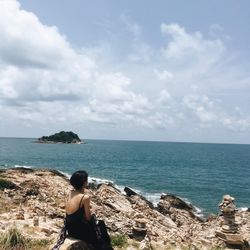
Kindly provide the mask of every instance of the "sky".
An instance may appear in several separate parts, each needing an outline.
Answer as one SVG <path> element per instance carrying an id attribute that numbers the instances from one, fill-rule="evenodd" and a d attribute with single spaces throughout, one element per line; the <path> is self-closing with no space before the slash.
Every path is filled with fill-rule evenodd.
<path id="1" fill-rule="evenodd" d="M 208 1 L 202 0 L 176 1 L 162 0 L 155 1 L 149 0 L 108 0 L 96 1 L 76 0 L 72 1 L 66 0 L 0 0 L 0 137 L 39 137 L 43 135 L 49 135 L 62 130 L 75 132 L 84 139 L 140 140 L 163 141 L 234 143 L 250 143 L 250 0 L 212 0 Z"/>

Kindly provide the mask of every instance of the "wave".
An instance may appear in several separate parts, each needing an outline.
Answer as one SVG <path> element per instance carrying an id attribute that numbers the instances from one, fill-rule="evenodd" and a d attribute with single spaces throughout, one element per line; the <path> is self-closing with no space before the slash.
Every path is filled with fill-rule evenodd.
<path id="1" fill-rule="evenodd" d="M 90 183 L 93 183 L 97 185 L 102 184 L 109 184 L 109 183 L 115 186 L 114 182 L 110 180 L 106 179 L 104 179 L 96 177 L 91 177 L 91 175 L 88 179 L 89 184 Z"/>
<path id="2" fill-rule="evenodd" d="M 111 184 L 116 188 L 122 192 L 123 194 L 127 194 L 124 191 L 125 186 L 116 184 L 114 181 L 107 179 L 90 176 L 89 175 L 88 182 L 91 183 L 92 183 L 96 185 L 96 186 L 100 184 Z M 160 198 L 163 193 L 151 193 L 142 191 L 142 190 L 131 187 L 130 188 L 138 194 L 144 197 L 148 200 L 153 203 L 154 206 L 157 206 L 158 201 L 159 203 Z M 19 164 L 12 165 L 4 164 L 3 167 L 8 168 L 12 168 L 12 167 L 17 168 L 40 169 L 38 167 L 26 165 L 17 165 Z M 70 179 L 71 175 L 71 174 L 68 173 L 57 169 L 56 170 L 62 174 L 67 178 Z M 45 167 L 40 167 L 43 168 L 49 169 L 53 169 L 55 168 Z M 180 198 L 182 199 L 189 203 L 191 203 L 186 199 Z M 198 207 L 197 210 L 199 210 Z"/>
<path id="3" fill-rule="evenodd" d="M 34 167 L 26 165 L 14 165 L 14 168 L 26 168 L 30 169 L 34 168 Z"/>
<path id="4" fill-rule="evenodd" d="M 131 189 L 135 191 L 138 194 L 144 197 L 149 201 L 156 207 L 160 200 L 161 196 L 164 193 L 160 192 L 150 193 L 151 192 L 146 192 L 142 190 L 131 187 Z M 108 179 L 90 176 L 88 180 L 89 180 L 89 183 L 93 183 L 96 187 L 100 184 L 111 184 L 116 188 L 121 191 L 121 193 L 125 195 L 126 194 L 124 191 L 125 186 L 117 184 L 113 181 Z M 194 207 L 194 211 L 197 216 L 202 217 L 204 216 L 203 211 L 203 209 L 193 205 L 192 201 L 191 203 L 187 198 L 178 197 L 189 204 L 190 204 Z M 13 165 L 4 164 L 0 166 L 0 167 L 9 168 L 13 167 L 18 168 L 18 167 L 29 168 L 29 169 L 33 168 L 38 169 L 38 167 L 31 166 L 27 165 L 17 165 L 19 164 Z M 40 167 L 42 168 L 51 169 L 55 169 L 62 174 L 67 178 L 70 179 L 71 175 L 69 173 L 59 170 L 55 168 L 45 167 Z M 249 208 L 237 208 L 240 210 L 246 211 Z"/>
<path id="5" fill-rule="evenodd" d="M 237 209 L 240 209 L 238 210 L 244 211 L 248 211 L 250 209 L 246 207 L 242 207 Z"/>
<path id="6" fill-rule="evenodd" d="M 68 179 L 70 179 L 71 175 L 65 172 L 58 170 L 57 171 L 62 174 Z"/>

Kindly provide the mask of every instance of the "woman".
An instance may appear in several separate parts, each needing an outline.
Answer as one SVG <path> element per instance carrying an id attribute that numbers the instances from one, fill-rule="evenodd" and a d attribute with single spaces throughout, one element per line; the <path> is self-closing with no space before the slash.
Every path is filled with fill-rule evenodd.
<path id="1" fill-rule="evenodd" d="M 90 205 L 90 197 L 86 189 L 88 181 L 88 176 L 87 172 L 83 171 L 77 171 L 72 175 L 70 179 L 70 184 L 75 188 L 69 195 L 68 199 L 66 203 L 66 229 L 68 233 L 68 236 L 75 238 L 80 239 L 92 244 L 96 249 L 112 249 L 110 243 L 110 239 L 107 233 L 104 222 L 100 221 L 103 228 L 98 228 L 95 223 L 91 214 Z"/>

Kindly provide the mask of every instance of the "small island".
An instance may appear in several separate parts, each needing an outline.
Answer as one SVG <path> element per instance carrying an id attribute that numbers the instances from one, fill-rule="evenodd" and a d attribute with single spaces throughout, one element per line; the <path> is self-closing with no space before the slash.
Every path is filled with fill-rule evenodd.
<path id="1" fill-rule="evenodd" d="M 36 142 L 41 143 L 59 143 L 76 144 L 83 144 L 84 142 L 80 139 L 78 135 L 70 131 L 70 132 L 61 131 L 61 132 L 53 134 L 54 135 L 47 136 L 43 136 L 39 138 L 38 139 Z"/>

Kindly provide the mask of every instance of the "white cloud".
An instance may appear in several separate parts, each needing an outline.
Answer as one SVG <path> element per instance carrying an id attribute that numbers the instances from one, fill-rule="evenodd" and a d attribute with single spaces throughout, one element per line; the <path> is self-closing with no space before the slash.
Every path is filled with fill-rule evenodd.
<path id="1" fill-rule="evenodd" d="M 206 96 L 190 95 L 191 96 L 186 96 L 183 101 L 185 106 L 191 111 L 191 114 L 198 118 L 201 123 L 212 123 L 216 121 L 218 117 L 217 116 L 216 109 L 214 106 L 213 102 Z"/>
<path id="2" fill-rule="evenodd" d="M 152 51 L 151 47 L 147 44 L 140 41 L 141 42 L 136 41 L 133 45 L 133 52 L 128 54 L 128 60 L 133 62 L 140 63 L 150 63 L 154 52 Z"/>
<path id="3" fill-rule="evenodd" d="M 183 101 L 184 106 L 189 109 L 190 113 L 190 115 L 194 117 L 199 120 L 201 126 L 218 128 L 216 127 L 223 127 L 230 130 L 235 131 L 245 131 L 249 129 L 250 127 L 250 121 L 249 116 L 247 117 L 242 118 L 238 119 L 238 117 L 233 117 L 227 114 L 212 101 L 206 96 L 190 95 L 191 96 L 186 96 Z"/>
<path id="4" fill-rule="evenodd" d="M 170 58 L 183 60 L 185 57 L 190 58 L 196 61 L 205 55 L 211 54 L 207 59 L 208 62 L 212 59 L 210 58 L 215 59 L 222 54 L 225 50 L 223 44 L 220 39 L 213 40 L 209 40 L 204 38 L 200 32 L 196 32 L 192 34 L 187 33 L 185 29 L 177 24 L 172 24 L 168 25 L 166 24 L 162 24 L 161 27 L 162 34 L 169 36 L 173 39 L 167 45 L 165 49 L 163 49 L 163 54 L 166 58 Z"/>
<path id="5" fill-rule="evenodd" d="M 86 82 L 94 72 L 95 64 L 93 60 L 82 54 L 77 54 L 70 46 L 65 37 L 61 35 L 56 27 L 50 27 L 42 24 L 34 14 L 20 9 L 20 4 L 13 0 L 0 2 L 0 61 L 2 65 L 2 70 L 0 76 L 0 95 L 5 99 L 19 97 L 19 101 L 32 100 L 75 99 L 78 95 L 82 95 L 87 91 Z"/>
<path id="6" fill-rule="evenodd" d="M 3 67 L 0 72 L 1 79 L 0 84 L 0 97 L 3 98 L 14 98 L 18 97 L 18 93 L 17 92 L 12 84 L 12 80 L 16 78 L 18 79 L 19 71 L 18 69 L 12 66 L 5 66 L 7 67 Z"/>
<path id="7" fill-rule="evenodd" d="M 164 105 L 168 105 L 171 100 L 171 95 L 164 89 L 160 92 L 159 98 L 158 101 L 157 99 L 158 103 L 164 106 Z"/>
<path id="8" fill-rule="evenodd" d="M 71 46 L 66 37 L 59 32 L 58 28 L 45 25 L 32 13 L 21 9 L 17 0 L 0 1 L 0 114 L 4 119 L 19 122 L 32 127 L 33 123 L 44 125 L 73 124 L 91 122 L 99 124 L 111 124 L 115 126 L 145 128 L 154 133 L 153 131 L 171 129 L 181 130 L 185 126 L 194 129 L 200 129 L 219 128 L 237 132 L 250 131 L 250 114 L 243 112 L 240 105 L 230 99 L 220 99 L 220 95 L 214 97 L 214 92 L 221 94 L 226 90 L 249 89 L 249 73 L 236 65 L 224 42 L 219 38 L 208 39 L 200 32 L 189 33 L 185 28 L 175 24 L 162 24 L 161 29 L 166 45 L 162 48 L 155 48 L 142 39 L 142 28 L 132 20 L 129 16 L 121 15 L 121 19 L 132 36 L 131 43 L 131 48 L 126 57 L 121 59 L 121 64 L 114 65 L 111 42 L 94 48 L 81 48 L 75 49 Z M 227 108 L 238 106 L 233 113 Z"/>
<path id="9" fill-rule="evenodd" d="M 1 60 L 3 61 L 19 67 L 33 67 L 52 68 L 56 66 L 58 61 L 69 58 L 73 52 L 65 38 L 60 35 L 56 27 L 51 27 L 43 25 L 34 14 L 20 9 L 20 4 L 13 0 L 8 1 L 0 1 L 0 38 L 1 42 L 0 46 Z"/>
<path id="10" fill-rule="evenodd" d="M 2 69 L 0 73 L 0 87 L 1 105 L 9 106 L 8 109 L 13 110 L 10 114 L 18 119 L 25 120 L 29 123 L 36 122 L 53 122 L 79 121 L 81 122 L 88 121 L 116 123 L 126 118 L 130 120 L 134 117 L 142 115 L 146 113 L 150 110 L 150 105 L 146 97 L 141 94 L 137 94 L 130 90 L 131 79 L 120 72 L 113 72 L 99 67 L 96 57 L 98 54 L 87 53 L 86 49 L 75 51 L 67 41 L 65 37 L 61 35 L 56 27 L 49 27 L 42 24 L 34 14 L 20 9 L 20 6 L 17 1 L 1 2 L 0 36 L 3 42 L 0 46 L 0 58 L 2 65 Z M 136 36 L 137 30 L 136 26 L 132 27 Z"/>
<path id="11" fill-rule="evenodd" d="M 170 79 L 174 77 L 174 75 L 170 72 L 166 70 L 160 71 L 157 69 L 155 69 L 154 72 L 159 80 L 163 80 L 162 81 Z"/>
<path id="12" fill-rule="evenodd" d="M 140 36 L 142 32 L 142 30 L 140 26 L 132 20 L 130 16 L 125 14 L 125 13 L 121 14 L 120 17 L 121 21 L 125 24 L 128 31 L 131 32 L 135 40 L 139 39 Z"/>
<path id="13" fill-rule="evenodd" d="M 229 40 L 227 41 L 231 40 L 230 35 L 229 37 L 226 33 L 225 35 L 225 31 L 224 29 L 221 25 L 217 24 L 213 24 L 208 28 L 210 28 L 209 33 L 211 36 L 217 39 L 218 37 L 222 37 L 224 39 Z"/>

